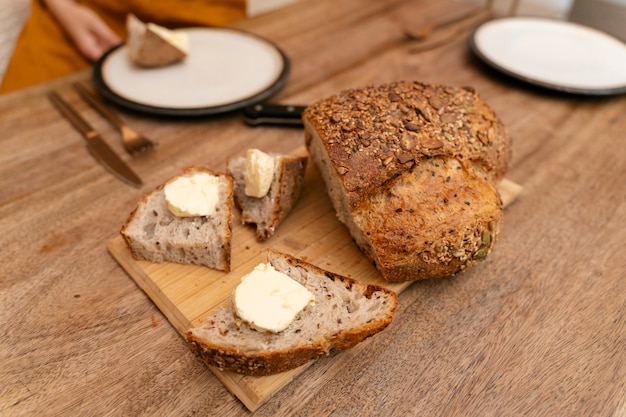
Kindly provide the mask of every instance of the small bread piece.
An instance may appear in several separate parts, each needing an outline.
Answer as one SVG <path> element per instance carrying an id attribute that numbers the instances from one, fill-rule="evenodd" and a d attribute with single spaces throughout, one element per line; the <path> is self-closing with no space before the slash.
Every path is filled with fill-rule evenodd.
<path id="1" fill-rule="evenodd" d="M 152 23 L 145 24 L 132 14 L 127 15 L 127 39 L 126 44 L 130 61 L 139 66 L 148 68 L 153 67 L 160 67 L 170 65 L 183 60 L 188 54 L 189 42 L 184 33 L 177 33 Z"/>
<path id="2" fill-rule="evenodd" d="M 245 157 L 237 157 L 228 161 L 228 170 L 235 182 L 235 202 L 242 211 L 241 220 L 242 224 L 256 224 L 256 236 L 259 241 L 264 241 L 273 235 L 277 227 L 289 214 L 300 196 L 304 182 L 304 176 L 308 158 L 304 157 L 271 154 L 276 160 L 276 170 L 269 191 L 264 197 L 258 198 L 246 195 L 245 190 L 244 169 Z"/>
<path id="3" fill-rule="evenodd" d="M 510 140 L 494 112 L 471 89 L 412 82 L 396 82 L 345 91 L 311 105 L 303 113 L 307 147 L 314 162 L 320 170 L 339 220 L 345 224 L 359 247 L 374 263 L 387 281 L 397 282 L 447 276 L 458 272 L 485 258 L 497 240 L 502 222 L 502 203 L 494 184 L 504 176 L 511 156 Z"/>
<path id="4" fill-rule="evenodd" d="M 328 355 L 332 349 L 343 350 L 350 348 L 367 338 L 382 330 L 391 323 L 398 303 L 397 294 L 385 288 L 363 283 L 331 273 L 286 254 L 272 250 L 268 252 L 268 261 L 277 270 L 286 274 L 307 288 L 315 296 L 315 304 L 306 308 L 284 331 L 278 333 L 260 332 L 252 328 L 235 315 L 231 300 L 227 300 L 222 306 L 215 309 L 204 324 L 188 331 L 187 340 L 192 351 L 207 364 L 221 369 L 256 376 L 269 375 L 293 369 L 317 358 Z"/>
<path id="5" fill-rule="evenodd" d="M 130 215 L 120 231 L 134 258 L 157 263 L 166 262 L 201 265 L 226 272 L 230 271 L 232 224 L 232 214 L 234 203 L 233 179 L 229 176 L 215 173 L 208 168 L 192 166 L 187 168 L 180 174 L 160 185 L 153 191 L 145 195 L 136 208 Z M 163 188 L 166 184 L 181 176 L 193 175 L 197 173 L 207 173 L 219 177 L 219 201 L 214 214 L 210 216 L 179 217 L 170 212 Z"/>

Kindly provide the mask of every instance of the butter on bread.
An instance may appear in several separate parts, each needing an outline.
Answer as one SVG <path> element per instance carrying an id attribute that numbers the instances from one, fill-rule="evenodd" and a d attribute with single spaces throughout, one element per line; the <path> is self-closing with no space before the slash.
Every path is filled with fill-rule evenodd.
<path id="1" fill-rule="evenodd" d="M 247 196 L 246 189 L 245 171 L 246 157 L 242 156 L 230 159 L 228 163 L 228 171 L 235 181 L 235 203 L 242 211 L 241 220 L 242 224 L 255 224 L 257 240 L 262 241 L 272 236 L 282 221 L 286 218 L 293 208 L 301 194 L 304 184 L 304 176 L 308 158 L 304 156 L 294 156 L 274 154 L 268 154 L 275 162 L 275 168 L 269 189 L 265 195 L 261 197 Z"/>
<path id="2" fill-rule="evenodd" d="M 273 250 L 268 250 L 268 261 L 276 270 L 284 273 L 301 284 L 314 295 L 314 304 L 304 309 L 285 330 L 275 333 L 258 331 L 236 316 L 233 305 L 230 299 L 212 311 L 202 325 L 190 329 L 187 335 L 187 341 L 192 351 L 208 365 L 223 370 L 258 376 L 270 375 L 294 369 L 320 357 L 327 356 L 333 349 L 346 350 L 386 328 L 393 319 L 398 303 L 397 294 L 389 289 L 364 283 L 332 273 L 293 257 Z"/>
<path id="3" fill-rule="evenodd" d="M 415 82 L 396 82 L 387 84 L 350 89 L 312 104 L 303 113 L 307 149 L 321 173 L 339 220 L 345 224 L 358 246 L 373 262 L 387 281 L 397 282 L 447 276 L 458 272 L 485 258 L 498 238 L 503 219 L 501 199 L 494 185 L 505 175 L 511 156 L 511 142 L 502 124 L 493 111 L 472 89 Z"/>
<path id="4" fill-rule="evenodd" d="M 181 174 L 177 175 L 145 195 L 132 212 L 120 232 L 134 258 L 146 260 L 157 263 L 164 262 L 201 265 L 226 272 L 230 271 L 232 227 L 232 214 L 234 201 L 233 179 L 228 175 L 216 173 L 207 168 L 193 166 L 185 169 Z M 174 213 L 168 204 L 164 190 L 165 186 L 183 177 L 193 176 L 199 174 L 208 174 L 217 178 L 217 201 L 211 215 L 202 216 L 181 216 Z"/>
<path id="5" fill-rule="evenodd" d="M 131 62 L 141 67 L 160 67 L 170 65 L 182 61 L 188 56 L 189 50 L 189 40 L 187 36 L 184 32 L 171 30 L 153 23 L 145 23 L 140 20 L 133 14 L 129 14 L 126 21 L 127 31 L 127 38 L 126 43 L 128 55 Z"/>
<path id="6" fill-rule="evenodd" d="M 294 280 L 286 274 L 275 269 L 270 263 L 260 263 L 249 273 L 242 277 L 240 282 L 233 292 L 231 299 L 236 315 L 256 330 L 265 332 L 278 333 L 286 329 L 305 308 L 314 306 L 314 295 L 300 283 Z"/>

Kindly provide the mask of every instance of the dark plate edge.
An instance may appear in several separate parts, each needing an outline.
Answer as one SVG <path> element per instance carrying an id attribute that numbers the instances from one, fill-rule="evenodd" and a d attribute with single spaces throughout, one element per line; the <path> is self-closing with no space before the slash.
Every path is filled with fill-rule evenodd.
<path id="1" fill-rule="evenodd" d="M 188 108 L 169 108 L 147 105 L 129 100 L 115 93 L 105 82 L 102 71 L 108 56 L 112 54 L 115 50 L 124 46 L 124 44 L 117 45 L 109 50 L 94 63 L 92 74 L 92 80 L 95 88 L 99 94 L 109 101 L 119 106 L 133 111 L 157 116 L 180 117 L 192 117 L 217 115 L 238 110 L 250 105 L 265 101 L 280 91 L 285 85 L 288 79 L 291 69 L 291 64 L 289 58 L 281 48 L 273 42 L 267 39 L 252 33 L 238 29 L 230 28 L 219 28 L 222 30 L 228 30 L 245 34 L 263 41 L 273 46 L 280 55 L 283 61 L 283 67 L 281 72 L 273 83 L 269 85 L 266 89 L 256 94 L 245 99 L 219 106 Z"/>
<path id="2" fill-rule="evenodd" d="M 603 96 L 616 95 L 626 93 L 626 85 L 620 87 L 604 89 L 590 89 L 578 88 L 549 83 L 529 77 L 524 76 L 501 66 L 494 62 L 484 55 L 476 41 L 476 34 L 481 27 L 495 20 L 509 20 L 515 18 L 509 17 L 505 17 L 498 19 L 493 19 L 482 23 L 473 28 L 468 38 L 468 43 L 471 51 L 482 61 L 493 68 L 508 76 L 527 83 L 551 90 L 573 94 L 595 96 Z M 549 18 L 536 17 L 535 19 L 541 19 L 550 20 Z"/>

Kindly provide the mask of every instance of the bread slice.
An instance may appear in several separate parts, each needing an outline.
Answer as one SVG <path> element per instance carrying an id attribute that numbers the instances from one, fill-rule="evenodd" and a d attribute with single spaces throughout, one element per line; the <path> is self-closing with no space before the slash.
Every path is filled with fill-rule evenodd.
<path id="1" fill-rule="evenodd" d="M 303 113 L 307 149 L 321 173 L 339 220 L 345 224 L 358 246 L 374 263 L 387 281 L 398 282 L 448 276 L 458 272 L 485 258 L 497 240 L 503 220 L 502 203 L 494 184 L 503 177 L 511 157 L 511 141 L 493 110 L 472 89 L 412 82 L 396 82 L 387 84 L 351 89 L 312 104 Z"/>
<path id="2" fill-rule="evenodd" d="M 278 333 L 258 332 L 236 317 L 231 299 L 212 311 L 204 324 L 191 329 L 187 335 L 187 340 L 192 351 L 207 364 L 223 370 L 258 376 L 274 374 L 296 368 L 314 359 L 328 355 L 332 349 L 343 350 L 348 349 L 385 328 L 392 321 L 398 302 L 396 293 L 385 288 L 363 283 L 331 273 L 286 254 L 272 250 L 268 252 L 268 261 L 275 269 L 288 275 L 314 293 L 315 305 L 307 307 L 284 331 Z"/>
<path id="3" fill-rule="evenodd" d="M 144 67 L 160 67 L 170 65 L 183 60 L 187 57 L 189 50 L 189 41 L 185 33 L 172 31 L 153 23 L 149 23 L 145 24 L 132 14 L 127 15 L 127 39 L 126 44 L 130 61 L 139 66 Z"/>
<path id="4" fill-rule="evenodd" d="M 159 186 L 153 191 L 145 195 L 136 208 L 130 215 L 120 231 L 134 257 L 156 263 L 169 262 L 184 264 L 196 264 L 223 271 L 230 271 L 233 202 L 234 196 L 232 177 L 215 173 L 208 168 L 191 166 L 178 175 Z M 187 176 L 203 172 L 219 177 L 219 203 L 213 216 L 179 217 L 171 212 L 165 197 L 164 186 L 180 176 Z"/>
<path id="5" fill-rule="evenodd" d="M 242 224 L 255 224 L 257 240 L 263 241 L 272 236 L 278 226 L 289 214 L 300 196 L 304 182 L 304 176 L 308 157 L 304 157 L 271 154 L 276 160 L 276 171 L 268 193 L 263 197 L 259 198 L 247 196 L 245 192 L 244 167 L 246 157 L 237 157 L 228 161 L 228 170 L 235 182 L 235 202 L 242 211 L 241 220 Z"/>

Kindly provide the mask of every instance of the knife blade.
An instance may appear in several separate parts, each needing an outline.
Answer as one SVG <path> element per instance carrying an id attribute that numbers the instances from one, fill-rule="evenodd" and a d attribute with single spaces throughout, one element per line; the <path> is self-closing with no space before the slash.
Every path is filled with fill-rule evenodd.
<path id="1" fill-rule="evenodd" d="M 305 106 L 297 105 L 286 105 L 262 103 L 258 103 L 245 107 L 243 110 L 244 119 L 246 123 L 252 126 L 267 125 L 281 125 L 299 127 L 303 127 L 302 116 Z"/>
<path id="2" fill-rule="evenodd" d="M 119 178 L 133 185 L 142 185 L 143 183 L 139 177 L 110 147 L 102 138 L 97 131 L 93 128 L 63 99 L 56 92 L 49 92 L 49 99 L 64 117 L 82 134 L 86 141 L 87 148 L 94 158 Z"/>

